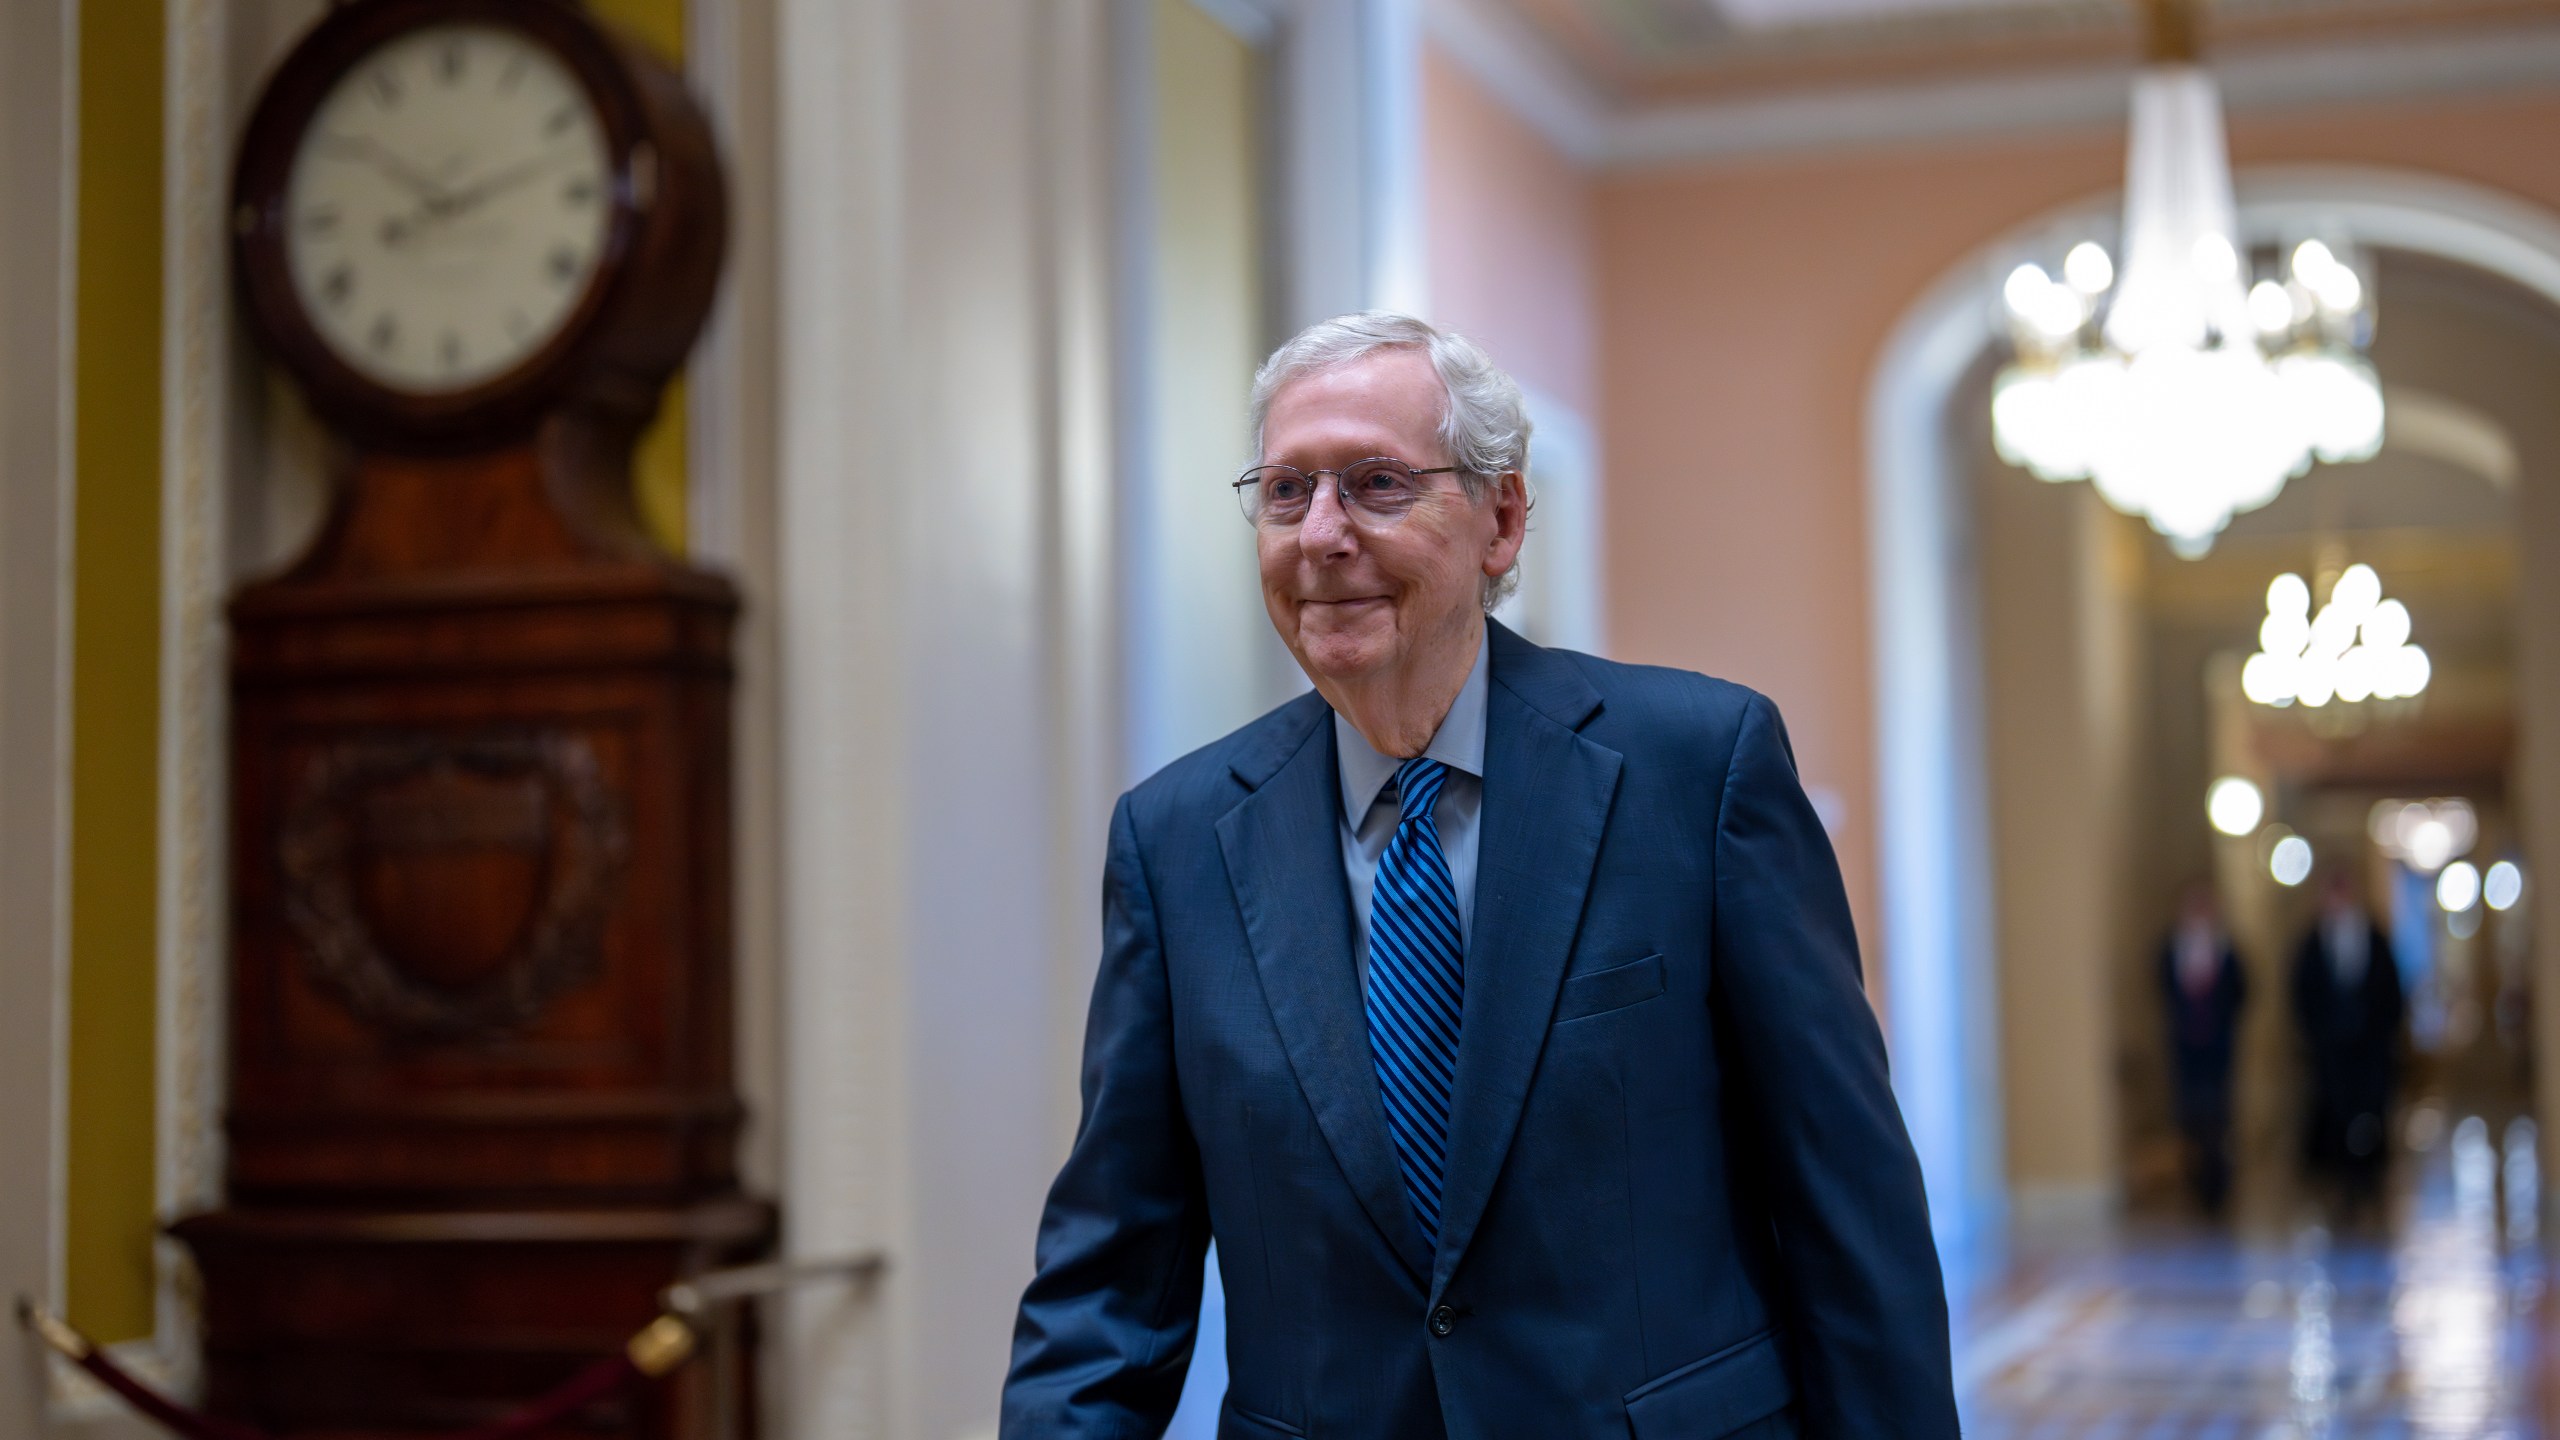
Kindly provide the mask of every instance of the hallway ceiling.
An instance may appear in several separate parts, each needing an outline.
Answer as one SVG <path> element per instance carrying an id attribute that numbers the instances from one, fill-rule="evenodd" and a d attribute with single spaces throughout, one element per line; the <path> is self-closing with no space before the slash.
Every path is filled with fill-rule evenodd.
<path id="1" fill-rule="evenodd" d="M 2130 0 L 1481 0 L 1508 13 L 1594 92 L 1619 105 L 1710 101 L 1807 88 L 1956 79 L 2129 63 L 2139 49 L 2138 14 Z M 2210 51 L 2223 53 L 2440 38 L 2560 19 L 2560 0 L 2207 0 L 2206 37 Z"/>

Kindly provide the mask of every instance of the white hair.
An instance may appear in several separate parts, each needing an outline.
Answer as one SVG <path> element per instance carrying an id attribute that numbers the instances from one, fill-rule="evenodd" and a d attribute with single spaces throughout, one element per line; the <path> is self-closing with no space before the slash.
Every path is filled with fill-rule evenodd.
<path id="1" fill-rule="evenodd" d="M 1470 499 L 1481 499 L 1488 480 L 1515 473 L 1527 499 L 1532 426 L 1520 388 L 1475 342 L 1410 316 L 1386 311 L 1367 311 L 1334 317 L 1307 327 L 1276 349 L 1257 371 L 1252 388 L 1250 413 L 1255 451 L 1260 454 L 1266 416 L 1277 392 L 1294 380 L 1347 365 L 1387 349 L 1415 349 L 1426 354 L 1445 393 L 1438 438 Z M 1489 613 L 1516 591 L 1520 580 L 1517 555 L 1509 570 L 1484 582 L 1482 604 Z"/>

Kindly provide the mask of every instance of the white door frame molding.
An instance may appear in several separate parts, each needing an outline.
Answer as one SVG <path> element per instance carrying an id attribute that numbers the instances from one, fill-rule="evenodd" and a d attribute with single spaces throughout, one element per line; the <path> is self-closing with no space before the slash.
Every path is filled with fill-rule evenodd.
<path id="1" fill-rule="evenodd" d="M 2051 235 L 2112 225 L 2116 200 L 2108 195 L 2066 205 L 2007 232 L 1958 261 L 1905 312 L 1882 349 L 1867 395 L 1869 534 L 1884 951 L 1896 1087 L 1922 1161 L 1941 1244 L 1956 1250 L 1997 1235 L 2008 1205 L 2001 1140 L 1993 897 L 1971 520 L 1949 403 L 1966 372 L 1995 344 L 2000 285 L 2008 267 Z M 2328 166 L 2255 169 L 2236 176 L 2243 237 L 2262 244 L 2321 225 L 2336 225 L 2369 245 L 2458 262 L 2506 279 L 2560 305 L 2560 216 L 2488 188 L 2421 172 Z M 2537 813 L 2560 810 L 2560 754 L 2537 755 L 2529 742 L 2524 771 Z M 2541 993 L 2536 1033 L 2546 1045 L 2560 1037 L 2560 997 Z M 2560 817 L 2542 823 L 2536 858 L 2560 865 Z M 2560 1115 L 2560 1075 L 2543 1075 L 2541 1111 Z M 2538 962 L 2546 975 L 2560 965 L 2560 937 L 2543 936 Z"/>

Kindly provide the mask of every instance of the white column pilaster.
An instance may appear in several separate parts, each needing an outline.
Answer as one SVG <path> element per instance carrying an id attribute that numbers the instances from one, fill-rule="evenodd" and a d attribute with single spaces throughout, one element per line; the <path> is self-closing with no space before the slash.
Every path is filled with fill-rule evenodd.
<path id="1" fill-rule="evenodd" d="M 1281 30 L 1277 80 L 1285 273 L 1280 288 L 1283 329 L 1290 332 L 1331 315 L 1364 308 L 1390 308 L 1419 313 L 1425 308 L 1420 146 L 1420 21 L 1416 0 L 1301 0 L 1290 8 Z"/>
<path id="2" fill-rule="evenodd" d="M 785 1091 L 783 1185 L 789 1248 L 802 1255 L 881 1245 L 892 1269 L 871 1297 L 811 1293 L 794 1306 L 780 1339 L 789 1373 L 785 1434 L 949 1440 L 991 1427 L 1042 1195 L 1057 1158 L 1063 1016 L 1077 1013 L 1092 954 L 1099 840 L 1117 767 L 1111 720 L 1107 123 L 1100 3 L 778 0 L 777 172 L 779 857 Z"/>

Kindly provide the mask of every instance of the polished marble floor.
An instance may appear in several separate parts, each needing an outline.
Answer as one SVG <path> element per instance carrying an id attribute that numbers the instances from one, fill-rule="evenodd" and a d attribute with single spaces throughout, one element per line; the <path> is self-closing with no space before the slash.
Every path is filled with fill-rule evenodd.
<path id="1" fill-rule="evenodd" d="M 2179 1229 L 2135 1230 L 2112 1241 L 2005 1260 L 1958 1309 L 1958 1367 L 1967 1435 L 1978 1440 L 2203 1440 L 2521 1439 L 2545 1433 L 2542 1387 L 2548 1313 L 2560 1306 L 2546 1296 L 2530 1121 L 2496 1130 L 2474 1117 L 2451 1125 L 2446 1141 L 2410 1158 L 2388 1232 L 2339 1236 L 2310 1221 L 2243 1238 Z"/>

